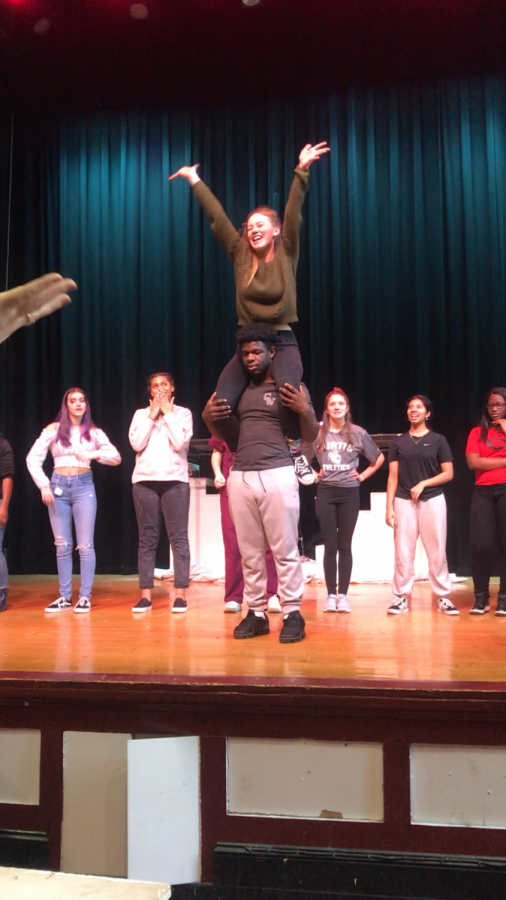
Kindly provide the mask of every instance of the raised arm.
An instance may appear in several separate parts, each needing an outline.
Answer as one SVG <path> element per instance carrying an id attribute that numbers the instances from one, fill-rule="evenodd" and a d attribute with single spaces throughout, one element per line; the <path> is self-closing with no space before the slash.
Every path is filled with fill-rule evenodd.
<path id="1" fill-rule="evenodd" d="M 309 169 L 312 163 L 330 150 L 325 141 L 315 145 L 306 144 L 302 149 L 299 155 L 299 162 L 295 172 L 284 214 L 283 233 L 283 243 L 286 254 L 296 259 L 299 251 L 299 236 L 302 219 L 301 209 L 308 189 L 309 181 Z"/>
<path id="2" fill-rule="evenodd" d="M 220 203 L 197 173 L 198 164 L 191 166 L 184 166 L 170 176 L 169 181 L 179 177 L 185 178 L 193 189 L 193 193 L 211 221 L 211 229 L 230 257 L 234 259 L 241 242 L 241 236 L 228 217 Z"/>

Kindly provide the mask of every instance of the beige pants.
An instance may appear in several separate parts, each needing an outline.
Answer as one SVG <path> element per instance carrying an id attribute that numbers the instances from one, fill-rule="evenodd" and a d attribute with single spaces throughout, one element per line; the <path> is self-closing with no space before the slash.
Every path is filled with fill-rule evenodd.
<path id="1" fill-rule="evenodd" d="M 235 528 L 242 561 L 244 580 L 244 596 L 249 608 L 259 611 L 267 609 L 266 597 L 267 579 L 265 559 L 266 545 L 270 546 L 275 563 L 278 579 L 278 592 L 284 614 L 299 609 L 301 604 L 304 582 L 298 546 L 299 498 L 298 484 L 293 465 L 268 470 L 243 472 L 231 470 L 227 485 L 230 511 Z"/>
<path id="2" fill-rule="evenodd" d="M 447 517 L 445 496 L 442 494 L 425 501 L 415 501 L 398 498 L 394 498 L 394 510 L 396 521 L 394 532 L 395 554 L 395 569 L 392 589 L 395 597 L 409 597 L 412 592 L 415 577 L 414 562 L 417 538 L 420 536 L 428 558 L 430 584 L 433 591 L 438 597 L 447 597 L 451 591 L 451 583 L 449 575 L 446 555 Z"/>

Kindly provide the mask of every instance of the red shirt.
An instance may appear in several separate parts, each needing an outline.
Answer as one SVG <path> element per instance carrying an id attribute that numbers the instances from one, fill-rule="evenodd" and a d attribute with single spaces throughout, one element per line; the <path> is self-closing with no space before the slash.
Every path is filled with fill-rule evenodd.
<path id="1" fill-rule="evenodd" d="M 506 459 L 506 436 L 500 426 L 490 426 L 486 441 L 481 441 L 481 425 L 470 431 L 466 448 L 466 455 L 470 453 L 477 453 L 480 457 L 489 458 L 502 458 Z M 506 466 L 489 470 L 475 470 L 475 485 L 489 485 L 506 483 Z"/>

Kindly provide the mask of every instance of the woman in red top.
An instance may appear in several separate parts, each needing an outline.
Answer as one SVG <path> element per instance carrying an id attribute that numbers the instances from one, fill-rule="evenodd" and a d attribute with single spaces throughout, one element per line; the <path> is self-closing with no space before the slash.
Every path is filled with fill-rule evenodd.
<path id="1" fill-rule="evenodd" d="M 490 611 L 489 581 L 491 572 L 491 562 L 497 535 L 499 546 L 499 566 L 500 582 L 495 615 L 506 616 L 506 388 L 496 386 L 487 395 L 480 425 L 471 431 L 467 442 L 466 455 L 468 467 L 476 473 L 470 513 L 471 566 L 475 593 L 475 602 L 469 613 L 479 615 Z"/>

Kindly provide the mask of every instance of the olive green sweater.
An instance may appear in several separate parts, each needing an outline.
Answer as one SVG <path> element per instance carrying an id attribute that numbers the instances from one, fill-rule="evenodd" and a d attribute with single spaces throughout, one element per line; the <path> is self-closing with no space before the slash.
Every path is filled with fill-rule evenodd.
<path id="1" fill-rule="evenodd" d="M 248 285 L 253 251 L 228 218 L 222 206 L 202 180 L 193 185 L 192 189 L 200 204 L 210 218 L 212 231 L 223 246 L 233 262 L 236 287 L 236 306 L 240 326 L 258 322 L 266 322 L 273 325 L 284 325 L 297 320 L 296 297 L 296 274 L 299 252 L 299 232 L 302 221 L 301 208 L 308 188 L 309 170 L 296 168 L 285 211 L 282 238 L 271 261 L 266 263 L 259 259 L 257 271 Z"/>

